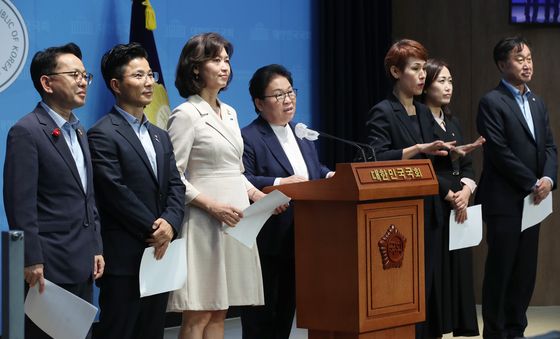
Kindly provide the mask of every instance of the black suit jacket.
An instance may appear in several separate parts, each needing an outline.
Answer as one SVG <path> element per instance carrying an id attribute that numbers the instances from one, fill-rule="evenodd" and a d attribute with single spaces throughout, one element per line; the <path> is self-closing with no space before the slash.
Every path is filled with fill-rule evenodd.
<path id="1" fill-rule="evenodd" d="M 98 121 L 88 132 L 92 157 L 96 198 L 101 220 L 101 232 L 104 244 L 106 265 L 105 274 L 120 275 L 138 275 L 142 253 L 147 246 L 146 240 L 153 234 L 152 224 L 160 216 L 172 225 L 176 236 L 181 228 L 184 211 L 185 188 L 176 167 L 172 145 L 166 131 L 148 123 L 148 130 L 155 150 L 157 163 L 157 176 L 154 174 L 141 142 L 128 122 L 114 109 Z"/>
<path id="2" fill-rule="evenodd" d="M 368 142 L 375 148 L 377 160 L 381 161 L 388 160 L 402 160 L 403 149 L 417 144 L 426 143 L 434 141 L 433 125 L 435 121 L 428 107 L 419 102 L 415 101 L 413 103 L 416 109 L 419 130 L 418 132 L 414 126 L 404 107 L 394 95 L 390 94 L 388 98 L 378 103 L 370 110 L 368 120 L 366 125 L 368 132 Z M 434 212 L 441 208 L 439 199 L 435 199 L 432 195 L 424 198 L 425 221 L 428 222 L 435 219 L 435 223 L 431 225 L 425 224 L 425 228 L 435 228 L 444 224 L 443 220 L 439 214 Z M 419 159 L 429 159 L 433 161 L 434 156 L 422 154 L 418 154 L 412 158 Z"/>
<path id="3" fill-rule="evenodd" d="M 483 215 L 515 215 L 521 217 L 522 213 L 522 201 L 532 190 L 537 180 L 544 176 L 550 177 L 554 182 L 554 188 L 557 183 L 557 151 L 551 131 L 547 109 L 540 98 L 530 93 L 528 98 L 533 120 L 536 140 L 532 136 L 525 119 L 514 97 L 504 84 L 500 83 L 496 88 L 488 93 L 480 100 L 477 118 L 477 126 L 479 134 L 486 138 L 486 142 L 483 146 L 484 155 L 483 168 L 476 198 L 477 202 L 482 203 Z"/>
<path id="4" fill-rule="evenodd" d="M 440 196 L 443 200 L 449 191 L 457 192 L 462 189 L 461 178 L 467 178 L 475 180 L 474 171 L 472 167 L 472 157 L 469 155 L 452 160 L 451 154 L 445 157 L 434 157 L 433 164 L 435 170 L 438 178 Z M 446 130 L 444 131 L 435 120 L 433 125 L 434 135 L 434 139 L 438 140 L 442 140 L 446 142 L 451 141 L 456 141 L 457 146 L 464 144 L 459 122 L 456 117 L 444 116 Z"/>
<path id="5" fill-rule="evenodd" d="M 53 131 L 59 127 L 40 104 L 32 112 L 26 115 L 13 126 L 8 133 L 6 155 L 4 166 L 4 206 L 10 229 L 25 231 L 25 266 L 44 263 L 44 277 L 58 284 L 72 284 L 86 282 L 92 275 L 95 255 L 103 253 L 99 231 L 99 223 L 93 191 L 91 159 L 86 136 L 82 126 L 78 126 L 77 137 L 82 149 L 87 173 L 87 191 L 84 191 L 74 159 L 62 133 L 57 136 Z"/>
<path id="6" fill-rule="evenodd" d="M 372 108 L 369 113 L 369 118 L 367 122 L 368 136 L 368 140 L 371 145 L 375 147 L 377 160 L 401 160 L 403 149 L 416 144 L 425 143 L 433 141 L 433 132 L 432 128 L 434 120 L 430 111 L 426 106 L 416 101 L 414 103 L 420 129 L 420 135 L 415 129 L 404 107 L 394 95 L 390 94 L 388 99 L 381 101 Z M 418 159 L 425 158 L 432 159 L 432 156 L 426 156 L 421 153 L 413 157 Z"/>
<path id="7" fill-rule="evenodd" d="M 249 125 L 242 129 L 244 144 L 243 162 L 247 179 L 258 189 L 273 185 L 275 178 L 292 176 L 294 171 L 274 132 L 268 123 L 259 116 Z M 257 238 L 259 252 L 273 255 L 293 250 L 293 211 L 291 206 L 288 210 L 278 215 L 274 215 L 265 223 Z M 302 140 L 296 137 L 302 155 L 307 166 L 310 180 L 324 178 L 330 170 L 320 163 L 313 142 L 306 140 Z M 290 122 L 290 127 L 294 130 L 294 125 Z"/>

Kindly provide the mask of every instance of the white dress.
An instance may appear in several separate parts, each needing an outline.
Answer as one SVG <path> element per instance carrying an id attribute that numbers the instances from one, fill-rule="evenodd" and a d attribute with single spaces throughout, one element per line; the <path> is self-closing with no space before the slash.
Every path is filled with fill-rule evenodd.
<path id="1" fill-rule="evenodd" d="M 264 299 L 261 270 L 257 245 L 250 249 L 222 231 L 222 223 L 203 210 L 189 203 L 201 192 L 215 200 L 233 205 L 242 210 L 249 206 L 247 190 L 253 187 L 244 176 L 242 162 L 243 144 L 235 109 L 221 102 L 222 120 L 200 96 L 195 95 L 172 111 L 167 128 L 173 144 L 178 169 L 186 186 L 186 199 L 185 216 L 181 236 L 187 243 L 187 282 L 182 288 L 170 294 L 167 310 L 177 312 L 188 310 L 223 310 L 235 305 L 264 305 Z"/>

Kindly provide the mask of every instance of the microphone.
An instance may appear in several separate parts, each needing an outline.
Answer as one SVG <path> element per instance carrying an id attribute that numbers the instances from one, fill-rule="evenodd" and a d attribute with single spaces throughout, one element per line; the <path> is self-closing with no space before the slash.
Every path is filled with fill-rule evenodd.
<path id="1" fill-rule="evenodd" d="M 367 162 L 368 159 L 365 152 L 363 147 L 367 147 L 372 153 L 373 161 L 376 161 L 375 152 L 373 146 L 344 139 L 322 132 L 319 132 L 308 128 L 305 124 L 301 123 L 296 123 L 294 130 L 295 134 L 298 138 L 313 141 L 317 140 L 319 136 L 325 137 L 345 143 L 353 146 L 359 149 L 362 156 L 363 161 Z"/>
<path id="2" fill-rule="evenodd" d="M 320 133 L 316 131 L 309 129 L 305 124 L 301 123 L 297 123 L 295 126 L 294 131 L 296 136 L 301 139 L 306 139 L 312 141 L 313 141 L 317 140 Z"/>

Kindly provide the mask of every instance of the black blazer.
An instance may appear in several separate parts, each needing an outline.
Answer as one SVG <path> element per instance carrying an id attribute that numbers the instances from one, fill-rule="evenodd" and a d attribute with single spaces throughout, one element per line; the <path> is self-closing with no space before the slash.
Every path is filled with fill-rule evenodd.
<path id="1" fill-rule="evenodd" d="M 525 119 L 514 97 L 504 84 L 500 82 L 498 86 L 480 99 L 477 117 L 477 127 L 479 134 L 486 138 L 486 142 L 483 146 L 483 169 L 475 201 L 482 204 L 483 215 L 522 215 L 522 201 L 532 190 L 537 180 L 544 176 L 550 177 L 554 182 L 554 189 L 557 183 L 557 151 L 551 131 L 547 109 L 540 98 L 530 93 L 528 98 L 533 120 L 536 140 L 531 134 Z"/>
<path id="2" fill-rule="evenodd" d="M 77 138 L 82 149 L 87 173 L 87 192 L 84 191 L 79 174 L 70 150 L 62 134 L 56 135 L 53 131 L 59 127 L 40 104 L 32 112 L 26 115 L 13 126 L 8 133 L 6 155 L 4 166 L 4 206 L 10 230 L 24 230 L 25 259 L 23 265 L 44 264 L 44 277 L 58 284 L 72 284 L 85 282 L 93 275 L 94 255 L 102 254 L 102 249 L 97 211 L 95 205 L 93 189 L 91 160 L 87 139 L 82 125 L 77 128 Z"/>
<path id="3" fill-rule="evenodd" d="M 294 172 L 287 157 L 270 125 L 260 116 L 249 125 L 242 129 L 244 144 L 243 162 L 245 170 L 244 174 L 247 178 L 256 188 L 261 189 L 266 186 L 273 185 L 275 178 L 292 176 Z M 257 240 L 260 253 L 275 254 L 290 252 L 293 248 L 293 211 L 291 206 L 288 210 L 278 215 L 273 215 L 265 224 L 259 234 Z M 324 178 L 330 170 L 319 162 L 316 149 L 313 142 L 296 138 L 301 152 L 307 166 L 310 180 Z M 294 130 L 294 125 L 290 122 L 290 127 Z"/>
<path id="4" fill-rule="evenodd" d="M 462 189 L 461 178 L 467 178 L 475 180 L 474 171 L 472 167 L 472 157 L 468 155 L 459 158 L 453 161 L 450 155 L 443 157 L 434 157 L 433 164 L 435 170 L 438 178 L 440 197 L 445 198 L 449 190 L 456 192 Z M 434 120 L 433 130 L 435 140 L 442 140 L 446 142 L 451 141 L 456 141 L 457 146 L 464 144 L 459 122 L 455 116 L 444 116 L 446 130 L 443 130 L 438 123 Z"/>
<path id="5" fill-rule="evenodd" d="M 411 121 L 404 107 L 394 95 L 390 94 L 388 98 L 375 105 L 370 111 L 368 120 L 366 125 L 368 130 L 368 142 L 375 148 L 377 160 L 401 160 L 403 149 L 416 144 L 425 143 L 433 141 L 433 132 L 432 128 L 434 121 L 433 117 L 427 106 L 415 101 L 413 102 L 416 109 L 416 113 L 420 130 L 420 135 L 416 130 Z M 419 159 L 424 158 L 432 159 L 433 157 L 422 154 L 419 154 L 413 157 Z"/>
<path id="6" fill-rule="evenodd" d="M 403 149 L 421 143 L 425 143 L 434 141 L 433 125 L 435 121 L 428 107 L 419 102 L 415 101 L 413 103 L 416 109 L 419 131 L 414 126 L 404 107 L 394 95 L 390 94 L 388 98 L 375 105 L 369 112 L 368 120 L 366 124 L 368 132 L 368 142 L 375 148 L 377 160 L 381 161 L 388 160 L 402 160 Z M 426 224 L 424 228 L 435 228 L 445 224 L 439 213 L 434 212 L 440 208 L 440 201 L 432 196 L 424 198 L 425 221 L 430 223 L 433 215 L 435 223 L 431 225 Z M 418 159 L 429 159 L 433 161 L 434 156 L 422 154 L 418 154 L 413 158 Z"/>
<path id="7" fill-rule="evenodd" d="M 109 113 L 98 121 L 88 132 L 92 157 L 96 198 L 101 218 L 101 232 L 104 244 L 106 265 L 105 274 L 120 275 L 138 275 L 142 253 L 147 246 L 146 241 L 153 232 L 152 225 L 157 218 L 161 217 L 171 224 L 176 236 L 180 230 L 184 213 L 185 188 L 176 167 L 173 149 L 167 132 L 149 123 L 148 130 L 155 150 L 157 163 L 157 177 L 153 172 L 147 156 L 139 139 L 132 128 L 122 115 L 113 108 Z"/>

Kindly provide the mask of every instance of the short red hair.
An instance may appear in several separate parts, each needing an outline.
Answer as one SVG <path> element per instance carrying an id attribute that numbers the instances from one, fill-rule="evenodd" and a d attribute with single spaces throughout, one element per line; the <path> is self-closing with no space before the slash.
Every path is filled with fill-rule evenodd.
<path id="1" fill-rule="evenodd" d="M 388 77 L 392 82 L 396 81 L 391 74 L 390 70 L 392 66 L 396 66 L 399 70 L 404 71 L 407 61 L 411 56 L 427 62 L 428 56 L 428 51 L 424 46 L 415 40 L 407 39 L 403 39 L 396 42 L 391 46 L 386 55 L 384 61 L 385 70 Z"/>

